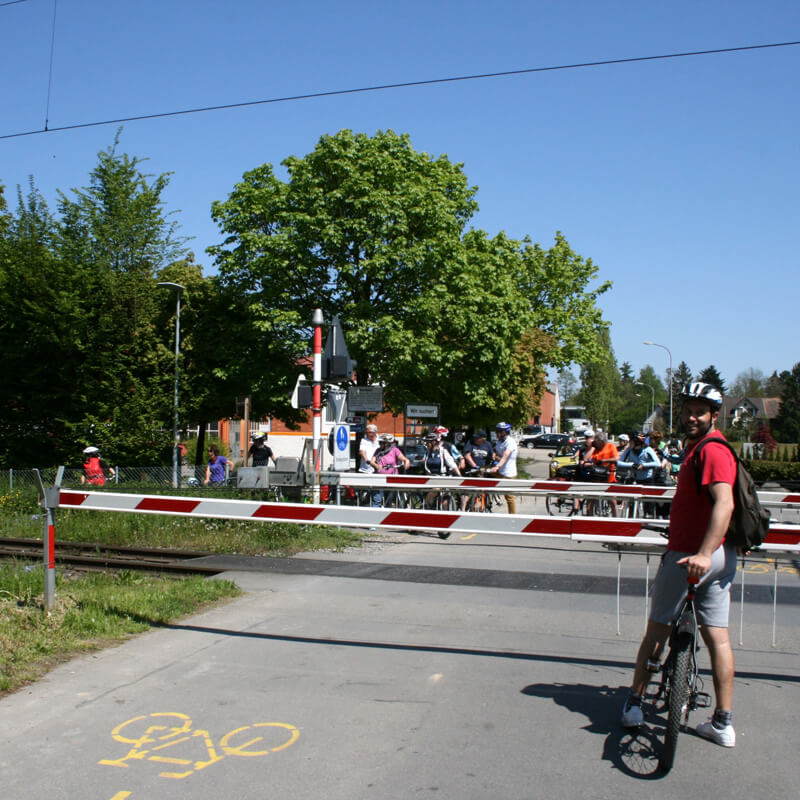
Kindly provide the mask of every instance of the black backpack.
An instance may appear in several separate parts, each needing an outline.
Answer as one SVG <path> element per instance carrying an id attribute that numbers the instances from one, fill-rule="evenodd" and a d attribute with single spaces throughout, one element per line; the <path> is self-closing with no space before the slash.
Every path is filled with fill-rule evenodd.
<path id="1" fill-rule="evenodd" d="M 736 547 L 739 552 L 745 554 L 763 543 L 769 530 L 770 514 L 762 506 L 758 498 L 755 483 L 733 448 L 727 441 L 716 437 L 703 439 L 696 447 L 693 454 L 693 462 L 698 494 L 701 494 L 701 473 L 699 459 L 701 449 L 710 443 L 718 443 L 726 447 L 735 458 L 737 469 L 736 478 L 732 487 L 734 503 L 734 508 L 725 540 Z"/>

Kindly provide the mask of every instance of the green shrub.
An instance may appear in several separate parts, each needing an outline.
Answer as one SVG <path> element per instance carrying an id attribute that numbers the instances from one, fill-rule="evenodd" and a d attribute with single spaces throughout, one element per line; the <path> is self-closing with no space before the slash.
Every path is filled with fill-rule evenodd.
<path id="1" fill-rule="evenodd" d="M 800 481 L 800 463 L 796 462 L 786 462 L 770 460 L 745 460 L 743 463 L 750 472 L 755 482 L 759 484 L 769 481 L 781 482 L 782 481 Z"/>

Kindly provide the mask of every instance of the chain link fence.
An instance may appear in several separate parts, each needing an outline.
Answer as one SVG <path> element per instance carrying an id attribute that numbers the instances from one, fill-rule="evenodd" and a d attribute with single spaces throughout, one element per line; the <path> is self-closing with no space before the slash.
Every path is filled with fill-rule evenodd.
<path id="1" fill-rule="evenodd" d="M 153 491 L 163 494 L 175 491 L 173 466 L 112 466 L 114 475 L 108 474 L 103 487 L 81 483 L 84 473 L 82 468 L 66 468 L 60 486 L 71 489 L 82 488 L 93 491 L 100 490 L 130 492 L 144 492 Z M 178 490 L 182 493 L 198 491 L 225 495 L 240 496 L 242 492 L 270 501 L 283 501 L 300 502 L 310 500 L 312 489 L 294 481 L 289 484 L 278 482 L 271 484 L 267 482 L 263 487 L 239 486 L 236 473 L 227 473 L 224 481 L 208 487 L 203 486 L 206 472 L 206 466 L 180 466 Z M 35 469 L 0 469 L 0 496 L 24 492 L 37 493 L 39 485 Z M 39 469 L 44 487 L 53 486 L 56 479 L 57 467 Z M 276 477 L 281 474 L 278 470 L 272 472 Z"/>
<path id="2" fill-rule="evenodd" d="M 106 477 L 105 488 L 124 487 L 160 488 L 173 486 L 173 466 L 161 466 L 135 467 L 113 466 L 114 474 Z M 0 492 L 39 488 L 35 469 L 8 469 L 0 471 Z M 180 470 L 179 483 L 181 487 L 201 486 L 205 477 L 205 466 L 182 466 Z M 72 488 L 81 486 L 81 479 L 84 474 L 82 468 L 65 468 L 62 486 Z M 39 469 L 44 486 L 52 486 L 56 480 L 57 467 Z M 231 485 L 235 485 L 235 481 L 228 481 Z"/>

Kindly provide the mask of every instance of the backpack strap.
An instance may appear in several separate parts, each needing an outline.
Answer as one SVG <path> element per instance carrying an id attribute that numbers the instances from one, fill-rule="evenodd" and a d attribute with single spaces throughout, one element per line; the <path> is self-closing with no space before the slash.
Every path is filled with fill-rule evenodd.
<path id="1" fill-rule="evenodd" d="M 692 458 L 692 464 L 694 472 L 697 491 L 698 495 L 702 493 L 700 463 L 700 453 L 705 446 L 710 443 L 717 443 L 722 445 L 727 448 L 732 455 L 736 464 L 737 476 L 741 461 L 734 448 L 725 440 L 715 437 L 710 437 L 702 439 L 694 450 Z"/>

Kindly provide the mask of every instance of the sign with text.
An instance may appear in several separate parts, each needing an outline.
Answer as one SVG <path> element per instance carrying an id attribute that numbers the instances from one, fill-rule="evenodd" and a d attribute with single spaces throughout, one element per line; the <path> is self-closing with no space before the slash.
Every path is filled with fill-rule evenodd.
<path id="1" fill-rule="evenodd" d="M 439 415 L 439 404 L 406 404 L 405 409 L 405 416 L 411 418 L 423 418 L 421 419 L 433 418 L 438 419 Z"/>
<path id="2" fill-rule="evenodd" d="M 371 386 L 352 386 L 348 387 L 348 396 L 347 403 L 349 412 L 378 412 L 383 411 L 383 386 L 373 385 Z"/>

